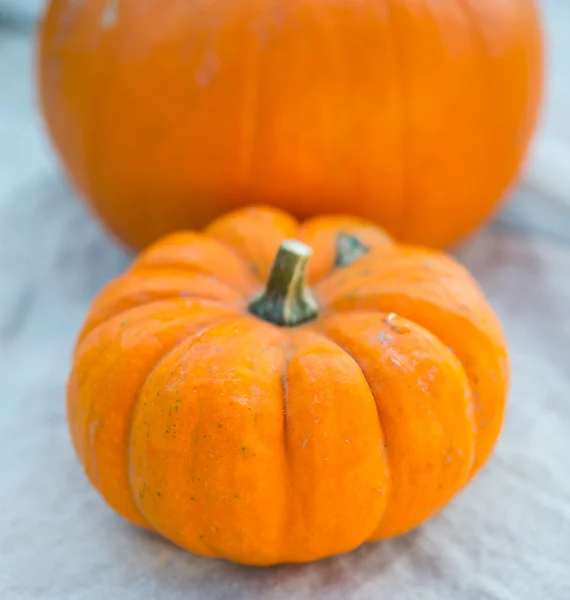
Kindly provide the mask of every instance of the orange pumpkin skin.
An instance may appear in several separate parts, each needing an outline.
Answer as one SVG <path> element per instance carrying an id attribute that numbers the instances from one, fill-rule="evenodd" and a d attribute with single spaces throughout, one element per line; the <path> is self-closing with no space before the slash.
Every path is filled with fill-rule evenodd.
<path id="1" fill-rule="evenodd" d="M 542 84 L 542 42 L 534 0 L 385 0 L 325 2 L 321 0 L 214 0 L 210 2 L 115 0 L 50 0 L 41 30 L 39 53 L 40 98 L 50 133 L 73 181 L 108 227 L 131 247 L 140 248 L 168 233 L 183 228 L 197 229 L 232 209 L 258 202 L 280 207 L 302 219 L 324 213 L 357 214 L 378 224 L 399 240 L 441 248 L 480 224 L 497 204 L 521 165 L 536 120 Z"/>
<path id="2" fill-rule="evenodd" d="M 348 217 L 319 217 L 299 225 L 291 216 L 270 208 L 243 209 L 214 222 L 202 233 L 177 233 L 159 241 L 140 256 L 129 271 L 108 285 L 94 301 L 78 341 L 68 387 L 68 418 L 74 446 L 88 477 L 113 509 L 132 522 L 154 530 L 191 552 L 254 565 L 309 561 L 353 549 L 364 542 L 394 536 L 412 530 L 443 508 L 466 484 L 489 457 L 501 428 L 509 378 L 507 351 L 499 323 L 473 279 L 458 263 L 440 252 L 395 244 L 371 223 Z M 264 286 L 281 240 L 295 237 L 314 249 L 306 277 L 320 311 L 317 317 L 298 326 L 280 327 L 252 315 L 248 307 Z M 334 267 L 335 241 L 339 234 L 354 236 L 368 251 L 346 267 Z"/>

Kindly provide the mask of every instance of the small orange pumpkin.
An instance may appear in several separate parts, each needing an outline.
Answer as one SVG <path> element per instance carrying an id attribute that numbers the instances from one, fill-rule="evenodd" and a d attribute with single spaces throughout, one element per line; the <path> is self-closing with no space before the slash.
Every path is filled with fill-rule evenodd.
<path id="1" fill-rule="evenodd" d="M 174 230 L 200 228 L 226 212 L 255 202 L 280 207 L 303 219 L 324 213 L 353 213 L 376 222 L 401 241 L 444 247 L 481 223 L 495 207 L 518 172 L 536 122 L 542 87 L 542 43 L 536 0 L 276 0 L 260 2 L 251 0 L 50 0 L 40 32 L 39 83 L 41 103 L 52 138 L 75 185 L 113 233 L 132 247 L 140 248 Z"/>
<path id="2" fill-rule="evenodd" d="M 201 233 L 176 233 L 156 243 L 138 258 L 128 272 L 109 284 L 94 302 L 77 344 L 68 390 L 68 414 L 73 443 L 88 477 L 112 508 L 132 522 L 152 529 L 192 552 L 255 565 L 308 561 L 353 549 L 364 542 L 403 534 L 437 513 L 460 491 L 488 458 L 501 428 L 508 384 L 508 359 L 501 327 L 477 285 L 463 267 L 441 252 L 394 244 L 383 231 L 357 218 L 322 216 L 299 225 L 292 217 L 275 209 L 251 207 L 221 218 Z"/>

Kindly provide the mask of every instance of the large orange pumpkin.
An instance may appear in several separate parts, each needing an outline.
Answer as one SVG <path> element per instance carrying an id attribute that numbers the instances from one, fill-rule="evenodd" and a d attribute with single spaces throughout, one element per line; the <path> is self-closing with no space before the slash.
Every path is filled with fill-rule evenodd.
<path id="1" fill-rule="evenodd" d="M 278 206 L 299 217 L 348 212 L 377 222 L 399 240 L 437 246 L 448 244 L 479 224 L 498 202 L 520 167 L 536 118 L 542 79 L 540 30 L 534 0 L 262 0 L 51 0 L 41 31 L 39 62 L 41 99 L 49 129 L 73 181 L 110 229 L 131 246 L 140 248 L 168 232 L 184 228 L 199 228 L 229 210 L 255 202 Z"/>
<path id="2" fill-rule="evenodd" d="M 203 233 L 177 233 L 158 242 L 139 257 L 128 272 L 109 284 L 94 302 L 78 342 L 68 388 L 68 416 L 74 446 L 91 482 L 115 510 L 135 524 L 151 528 L 192 552 L 254 565 L 308 561 L 353 549 L 364 542 L 403 534 L 437 513 L 461 490 L 489 457 L 501 428 L 508 384 L 508 358 L 500 325 L 473 279 L 457 262 L 439 252 L 394 244 L 380 229 L 354 218 L 319 217 L 302 224 L 276 209 L 244 209 L 216 221 Z"/>

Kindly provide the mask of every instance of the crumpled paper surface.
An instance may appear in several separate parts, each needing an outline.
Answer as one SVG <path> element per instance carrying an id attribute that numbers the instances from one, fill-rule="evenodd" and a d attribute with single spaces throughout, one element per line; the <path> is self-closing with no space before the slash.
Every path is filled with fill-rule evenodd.
<path id="1" fill-rule="evenodd" d="M 87 482 L 73 454 L 65 423 L 64 390 L 73 341 L 89 303 L 102 284 L 123 270 L 130 259 L 109 242 L 68 191 L 41 136 L 36 116 L 14 99 L 13 113 L 26 117 L 17 133 L 13 121 L 1 123 L 0 138 L 22 146 L 0 147 L 0 402 L 0 599 L 5 600 L 150 600 L 239 599 L 416 600 L 570 600 L 570 245 L 563 240 L 546 240 L 496 225 L 479 234 L 457 251 L 457 256 L 473 271 L 503 320 L 512 353 L 513 383 L 505 429 L 493 459 L 472 485 L 437 518 L 413 533 L 395 540 L 365 546 L 349 554 L 310 565 L 255 569 L 194 557 L 154 535 L 131 526 L 112 513 Z M 0 114 L 7 115 L 6 97 L 0 99 Z M 18 153 L 32 164 L 15 163 Z"/>

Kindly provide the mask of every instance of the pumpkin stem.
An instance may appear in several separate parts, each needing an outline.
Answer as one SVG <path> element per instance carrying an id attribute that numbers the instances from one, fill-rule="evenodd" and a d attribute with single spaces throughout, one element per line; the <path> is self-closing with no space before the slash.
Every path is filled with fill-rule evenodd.
<path id="1" fill-rule="evenodd" d="M 305 281 L 307 264 L 313 250 L 302 242 L 295 240 L 286 240 L 281 243 L 270 273 L 266 288 L 249 306 L 250 312 L 260 318 L 279 326 L 292 327 L 316 318 L 318 311 L 318 305 L 311 291 L 307 286 Z"/>
<path id="2" fill-rule="evenodd" d="M 362 244 L 357 237 L 342 233 L 338 233 L 336 241 L 336 248 L 335 267 L 340 268 L 348 266 L 354 263 L 357 259 L 366 254 L 370 251 L 370 248 Z"/>

